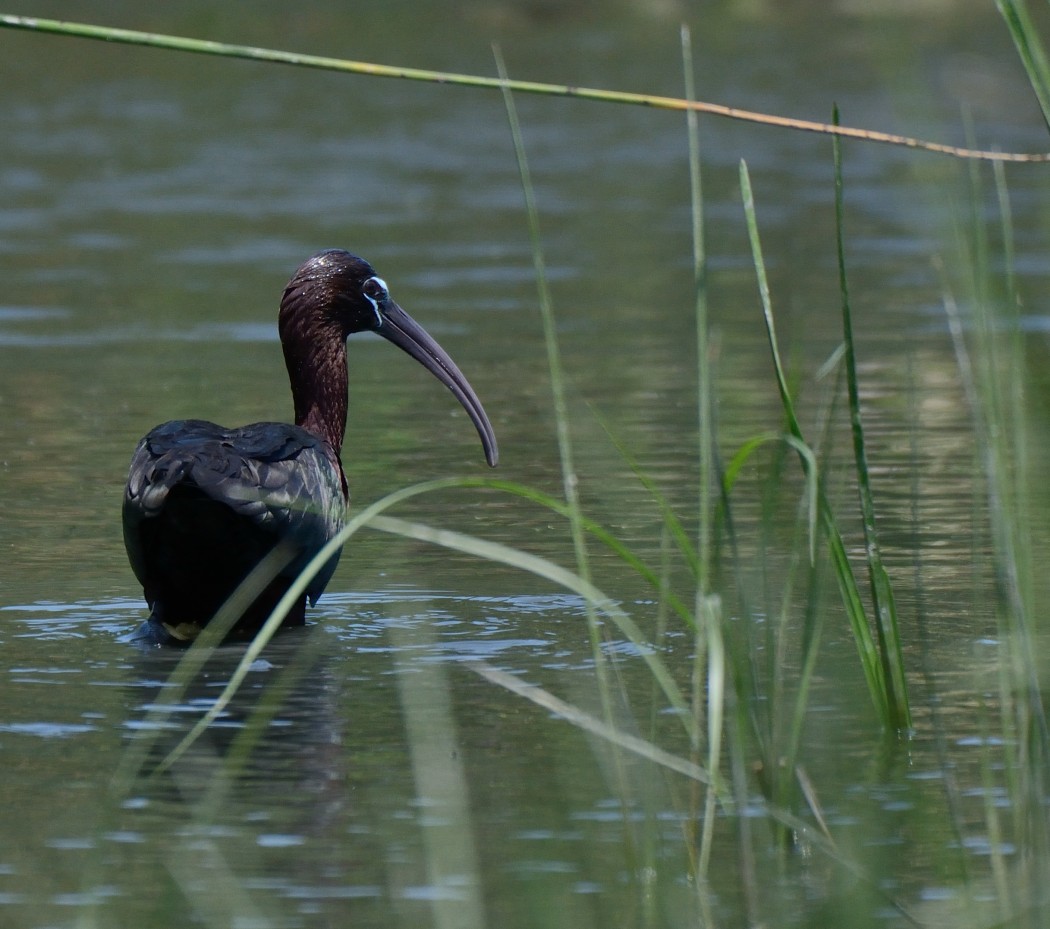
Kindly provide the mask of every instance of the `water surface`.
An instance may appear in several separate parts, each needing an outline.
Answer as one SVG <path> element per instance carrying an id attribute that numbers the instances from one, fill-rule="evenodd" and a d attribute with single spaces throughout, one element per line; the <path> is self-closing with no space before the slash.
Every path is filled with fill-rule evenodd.
<path id="1" fill-rule="evenodd" d="M 163 721 L 152 715 L 178 656 L 136 651 L 123 640 L 145 613 L 120 541 L 119 497 L 131 449 L 154 423 L 190 415 L 232 424 L 289 417 L 290 402 L 273 320 L 283 283 L 302 259 L 322 247 L 344 246 L 371 259 L 402 304 L 454 355 L 484 401 L 501 443 L 501 477 L 561 492 L 541 326 L 515 159 L 499 95 L 4 32 L 0 130 L 0 674 L 3 818 L 0 822 L 0 923 L 19 926 L 690 925 L 696 909 L 687 876 L 689 787 L 637 760 L 616 764 L 602 744 L 477 676 L 469 662 L 482 659 L 599 713 L 585 613 L 579 600 L 532 576 L 372 532 L 355 540 L 307 629 L 272 644 L 217 724 L 164 776 L 113 779 L 149 735 L 148 771 L 218 696 L 242 652 L 224 648 Z M 849 143 L 846 147 L 848 249 L 875 485 L 914 678 L 917 731 L 906 752 L 884 756 L 847 629 L 830 598 L 824 650 L 806 729 L 807 768 L 836 836 L 884 882 L 878 890 L 850 881 L 820 854 L 754 863 L 791 911 L 776 914 L 782 925 L 901 924 L 883 893 L 914 906 L 960 895 L 959 855 L 981 873 L 993 840 L 983 832 L 988 760 L 999 763 L 984 714 L 998 687 L 987 671 L 997 650 L 985 525 L 969 415 L 945 327 L 935 255 L 950 255 L 961 172 L 934 156 Z M 1045 133 L 1002 25 L 982 4 L 957 1 L 874 15 L 825 4 L 720 4 L 697 15 L 674 4 L 355 4 L 254 4 L 251 16 L 192 2 L 167 10 L 83 1 L 18 11 L 418 67 L 492 74 L 491 41 L 497 40 L 516 78 L 680 94 L 679 21 L 691 20 L 700 97 L 778 114 L 825 120 L 837 101 L 847 123 L 961 143 L 964 106 L 982 147 L 1045 149 Z M 604 429 L 603 421 L 693 526 L 697 434 L 689 195 L 684 125 L 672 114 L 546 99 L 519 98 L 568 380 L 581 490 L 588 514 L 654 559 L 661 550 L 659 514 Z M 823 138 L 707 119 L 701 121 L 721 437 L 727 457 L 747 436 L 781 427 L 737 190 L 738 159 L 750 163 L 782 338 L 811 424 L 822 402 L 815 373 L 839 341 L 829 142 Z M 356 507 L 416 480 L 487 472 L 470 422 L 430 378 L 378 339 L 353 339 L 347 468 Z M 418 498 L 399 514 L 492 539 L 572 565 L 567 528 L 547 512 L 496 494 L 459 492 Z M 1009 170 L 1031 354 L 1045 353 L 1045 186 L 1040 168 Z M 710 877 L 717 924 L 747 924 L 734 819 L 722 820 Z M 594 576 L 651 633 L 657 624 L 653 593 L 596 549 Z M 648 708 L 652 685 L 634 647 L 609 634 L 626 692 Z M 758 589 L 767 588 L 755 505 L 738 514 Z M 686 682 L 690 639 L 672 627 L 666 654 Z M 680 751 L 681 737 L 657 699 L 655 729 Z M 964 836 L 951 829 L 946 778 L 959 793 Z M 237 739 L 270 711 L 250 752 Z M 780 548 L 767 570 L 782 574 L 790 555 Z"/>

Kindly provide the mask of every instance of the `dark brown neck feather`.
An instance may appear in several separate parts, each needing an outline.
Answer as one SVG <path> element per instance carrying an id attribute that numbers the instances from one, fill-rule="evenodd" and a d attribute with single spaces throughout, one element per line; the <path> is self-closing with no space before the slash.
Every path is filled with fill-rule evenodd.
<path id="1" fill-rule="evenodd" d="M 344 439 L 347 413 L 347 359 L 344 333 L 330 321 L 316 318 L 304 320 L 292 314 L 287 319 L 281 315 L 281 338 L 294 403 L 295 423 L 328 442 L 338 455 Z"/>

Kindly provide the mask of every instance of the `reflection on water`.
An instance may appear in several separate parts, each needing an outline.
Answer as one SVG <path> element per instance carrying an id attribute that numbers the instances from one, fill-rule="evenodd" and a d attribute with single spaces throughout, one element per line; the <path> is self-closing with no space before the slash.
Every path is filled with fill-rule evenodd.
<path id="1" fill-rule="evenodd" d="M 221 647 L 186 688 L 170 698 L 182 652 L 137 649 L 125 642 L 143 612 L 135 601 L 31 604 L 4 608 L 5 652 L 10 657 L 0 731 L 7 752 L 22 761 L 5 775 L 9 816 L 29 825 L 0 862 L 0 901 L 19 925 L 51 924 L 67 906 L 95 906 L 102 923 L 170 924 L 173 918 L 222 925 L 255 913 L 264 925 L 326 925 L 350 913 L 367 924 L 388 925 L 392 907 L 400 922 L 430 921 L 444 907 L 497 911 L 526 905 L 576 909 L 573 900 L 589 900 L 585 924 L 604 925 L 637 897 L 641 876 L 624 871 L 627 834 L 658 836 L 661 848 L 649 879 L 671 912 L 688 912 L 682 831 L 688 821 L 676 791 L 659 787 L 650 764 L 624 757 L 632 787 L 616 787 L 607 749 L 489 685 L 468 669 L 479 658 L 567 695 L 586 709 L 594 700 L 581 602 L 562 595 L 463 598 L 404 588 L 372 594 L 326 596 L 312 626 L 283 634 L 252 664 L 244 684 L 218 718 L 171 766 L 151 775 L 224 689 L 244 652 L 239 646 Z M 942 796 L 944 776 L 960 777 L 985 749 L 957 703 L 947 750 L 924 737 L 925 714 L 906 769 L 828 803 L 823 813 L 832 828 L 902 853 L 917 814 Z M 842 742 L 841 713 L 828 680 L 813 697 L 814 735 L 835 733 L 839 764 L 867 764 L 869 739 L 862 731 L 852 743 Z M 614 642 L 629 689 L 639 663 Z M 806 877 L 829 894 L 836 878 L 819 867 Z M 986 856 L 989 838 L 969 837 L 967 853 Z M 985 794 L 972 779 L 967 804 L 979 809 Z M 942 700 L 968 699 L 945 682 Z M 955 836 L 943 821 L 937 841 L 952 843 Z M 928 822 L 922 840 L 935 841 L 934 824 Z"/>
<path id="2" fill-rule="evenodd" d="M 140 651 L 115 640 L 133 629 L 136 606 L 123 600 L 94 606 L 31 605 L 10 609 L 6 627 L 18 641 L 76 643 L 103 640 L 114 662 L 84 661 L 66 671 L 83 677 L 81 693 L 98 695 L 75 713 L 91 723 L 58 723 L 53 714 L 65 684 L 46 668 L 12 667 L 6 685 L 4 734 L 63 743 L 64 769 L 79 771 L 79 790 L 92 795 L 80 822 L 47 814 L 17 850 L 9 848 L 2 876 L 11 888 L 32 888 L 0 897 L 22 924 L 45 922 L 75 900 L 126 920 L 199 919 L 210 925 L 234 914 L 266 913 L 271 921 L 337 917 L 345 900 L 361 901 L 355 916 L 380 923 L 392 903 L 408 922 L 446 904 L 480 903 L 482 888 L 508 884 L 506 905 L 539 875 L 557 875 L 556 884 L 584 894 L 613 889 L 620 880 L 577 859 L 577 851 L 620 841 L 621 814 L 585 755 L 565 751 L 572 731 L 550 732 L 536 754 L 521 755 L 532 715 L 455 664 L 480 658 L 509 666 L 581 663 L 586 645 L 578 636 L 575 658 L 557 631 L 580 620 L 581 603 L 561 596 L 466 600 L 408 590 L 378 595 L 338 595 L 327 599 L 320 624 L 284 634 L 253 664 L 245 684 L 215 723 L 161 775 L 148 775 L 220 694 L 244 650 L 222 647 L 174 703 L 164 700 L 180 655 L 169 650 Z M 60 809 L 64 799 L 42 775 L 55 756 L 13 743 L 9 748 L 26 759 L 9 784 L 11 802 L 27 810 Z M 580 784 L 568 821 L 556 828 L 550 811 L 518 818 L 565 778 Z M 30 877 L 50 873 L 66 889 L 48 892 Z M 115 753 L 98 747 L 122 731 Z M 458 844 L 466 872 L 450 866 Z M 142 768 L 127 779 L 129 757 Z M 553 766 L 533 767 L 541 755 Z"/>
<path id="3" fill-rule="evenodd" d="M 841 849 L 882 882 L 874 888 L 840 870 L 817 842 L 798 836 L 797 855 L 778 854 L 758 795 L 740 818 L 716 809 L 716 847 L 705 895 L 687 883 L 697 799 L 686 785 L 481 680 L 469 667 L 479 658 L 687 757 L 684 737 L 633 646 L 610 626 L 606 650 L 634 713 L 600 705 L 584 609 L 543 581 L 436 549 L 364 534 L 354 539 L 309 628 L 272 642 L 215 724 L 162 774 L 148 775 L 221 694 L 243 651 L 224 647 L 161 716 L 179 655 L 138 651 L 123 641 L 145 614 L 121 545 L 118 500 L 135 441 L 156 422 L 193 415 L 229 424 L 288 418 L 291 404 L 273 320 L 289 272 L 317 248 L 343 245 L 369 257 L 402 302 L 456 357 L 492 415 L 502 452 L 500 475 L 559 494 L 562 481 L 518 175 L 499 96 L 0 32 L 6 79 L 0 98 L 0 577 L 1 923 L 22 926 L 614 925 L 694 925 L 769 921 L 747 887 L 750 866 L 786 925 L 899 924 L 886 894 L 933 919 L 1014 840 L 989 828 L 988 810 L 1005 810 L 1002 739 L 994 723 L 1000 689 L 988 523 L 970 412 L 944 325 L 939 257 L 954 277 L 952 230 L 961 196 L 955 165 L 902 150 L 845 145 L 847 243 L 869 447 L 882 538 L 903 615 L 916 718 L 915 739 L 900 751 L 881 746 L 845 623 L 830 605 L 803 735 L 806 774 Z M 616 446 L 622 443 L 693 532 L 697 473 L 691 229 L 684 127 L 674 114 L 520 98 L 569 390 L 576 460 L 585 510 L 657 566 L 667 551 L 658 509 Z M 972 129 L 982 146 L 1047 147 L 1003 27 L 982 4 L 961 2 L 842 13 L 843 4 L 708 3 L 691 31 L 704 99 L 822 119 L 836 99 L 849 123 L 959 142 L 960 73 L 981 76 Z M 496 38 L 515 77 L 679 94 L 678 19 L 692 11 L 669 4 L 465 3 L 456 16 L 419 4 L 366 4 L 351 24 L 342 5 L 257 3 L 252 17 L 193 2 L 168 9 L 69 0 L 50 9 L 65 17 L 463 72 L 489 73 Z M 822 422 L 830 379 L 814 375 L 840 341 L 828 143 L 820 138 L 702 119 L 720 437 L 727 460 L 750 436 L 781 428 L 737 190 L 738 159 L 750 163 L 780 334 L 807 425 Z M 484 473 L 468 424 L 450 399 L 377 340 L 352 340 L 348 468 L 355 507 L 417 480 Z M 406 517 L 499 541 L 571 566 L 572 546 L 560 519 L 500 493 L 462 493 L 417 497 Z M 762 461 L 741 474 L 736 524 L 742 573 L 752 583 L 755 665 L 767 671 L 790 552 L 790 524 L 763 535 Z M 1046 188 L 1042 169 L 1009 169 L 1027 352 L 1043 370 Z M 665 621 L 652 590 L 596 547 L 593 578 L 655 638 Z M 686 691 L 692 671 L 692 635 L 669 622 L 660 652 Z M 750 828 L 758 861 L 737 855 Z M 757 779 L 749 757 L 735 773 Z"/>

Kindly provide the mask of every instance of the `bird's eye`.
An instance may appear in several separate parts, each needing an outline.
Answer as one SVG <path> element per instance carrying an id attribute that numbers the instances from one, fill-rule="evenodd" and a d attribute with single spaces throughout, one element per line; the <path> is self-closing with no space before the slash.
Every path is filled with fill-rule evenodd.
<path id="1" fill-rule="evenodd" d="M 362 287 L 362 293 L 372 306 L 376 317 L 376 329 L 381 328 L 383 321 L 383 316 L 380 308 L 383 303 L 389 299 L 389 294 L 385 283 L 381 278 L 371 277 L 365 281 Z"/>
<path id="2" fill-rule="evenodd" d="M 362 289 L 365 296 L 371 301 L 380 302 L 388 297 L 388 291 L 384 281 L 377 277 L 371 277 L 364 282 Z"/>

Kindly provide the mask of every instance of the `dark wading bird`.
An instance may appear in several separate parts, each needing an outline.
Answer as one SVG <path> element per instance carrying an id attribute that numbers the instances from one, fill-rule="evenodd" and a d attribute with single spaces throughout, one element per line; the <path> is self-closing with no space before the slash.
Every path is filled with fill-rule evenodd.
<path id="1" fill-rule="evenodd" d="M 231 636 L 239 638 L 253 637 L 303 567 L 343 526 L 348 509 L 349 493 L 340 458 L 347 417 L 347 337 L 362 330 L 376 332 L 415 358 L 452 391 L 478 429 L 489 466 L 496 465 L 498 454 L 494 431 L 476 394 L 447 353 L 391 299 L 386 284 L 366 261 L 340 250 L 326 250 L 307 260 L 295 273 L 284 291 L 279 314 L 279 331 L 293 396 L 295 425 L 265 422 L 230 429 L 202 420 L 171 421 L 155 428 L 141 440 L 132 459 L 123 502 L 123 536 L 131 565 L 142 586 L 152 614 L 136 635 L 139 642 L 174 643 L 190 641 L 231 595 L 248 573 L 281 542 L 290 559 L 243 613 Z M 284 625 L 302 625 L 307 599 L 313 604 L 324 590 L 338 562 L 337 553 L 312 581 L 284 619 Z"/>

